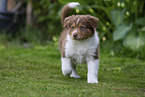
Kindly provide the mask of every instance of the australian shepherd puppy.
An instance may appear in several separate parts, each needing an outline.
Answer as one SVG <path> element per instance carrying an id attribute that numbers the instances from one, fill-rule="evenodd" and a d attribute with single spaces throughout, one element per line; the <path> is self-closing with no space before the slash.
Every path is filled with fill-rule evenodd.
<path id="1" fill-rule="evenodd" d="M 98 83 L 98 78 L 99 60 L 99 38 L 96 29 L 98 25 L 98 18 L 96 18 L 90 15 L 74 15 L 67 17 L 70 10 L 80 4 L 77 2 L 71 2 L 73 3 L 69 3 L 63 7 L 61 14 L 61 19 L 64 29 L 61 33 L 61 35 L 59 41 L 59 45 L 61 52 L 62 72 L 64 75 L 76 78 L 81 78 L 77 73 L 76 68 L 77 70 L 77 63 L 87 63 L 88 72 L 87 77 L 87 82 L 90 83 Z"/>

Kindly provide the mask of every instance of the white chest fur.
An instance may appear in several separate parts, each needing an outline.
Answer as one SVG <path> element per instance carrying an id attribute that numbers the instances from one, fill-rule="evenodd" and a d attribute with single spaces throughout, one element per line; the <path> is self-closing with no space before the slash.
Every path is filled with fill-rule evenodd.
<path id="1" fill-rule="evenodd" d="M 77 63 L 83 63 L 87 61 L 85 60 L 88 60 L 94 56 L 98 45 L 99 44 L 99 40 L 98 35 L 96 31 L 95 29 L 95 32 L 93 36 L 85 40 L 73 40 L 71 39 L 69 34 L 68 33 L 67 40 L 65 47 L 65 55 L 66 57 L 71 58 L 77 61 Z"/>

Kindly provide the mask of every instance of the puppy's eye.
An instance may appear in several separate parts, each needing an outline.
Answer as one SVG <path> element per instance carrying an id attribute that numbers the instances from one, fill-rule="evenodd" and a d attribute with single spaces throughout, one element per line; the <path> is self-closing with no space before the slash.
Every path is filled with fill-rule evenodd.
<path id="1" fill-rule="evenodd" d="M 81 26 L 80 25 L 80 29 L 85 29 L 85 27 Z"/>
<path id="2" fill-rule="evenodd" d="M 74 29 L 76 27 L 72 26 L 71 29 Z"/>

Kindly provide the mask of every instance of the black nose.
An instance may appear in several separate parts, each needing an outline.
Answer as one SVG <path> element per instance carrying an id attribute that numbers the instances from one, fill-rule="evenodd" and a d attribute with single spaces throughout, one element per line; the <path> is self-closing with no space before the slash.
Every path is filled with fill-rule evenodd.
<path id="1" fill-rule="evenodd" d="M 77 37 L 78 35 L 79 34 L 75 33 L 74 32 L 73 37 Z"/>

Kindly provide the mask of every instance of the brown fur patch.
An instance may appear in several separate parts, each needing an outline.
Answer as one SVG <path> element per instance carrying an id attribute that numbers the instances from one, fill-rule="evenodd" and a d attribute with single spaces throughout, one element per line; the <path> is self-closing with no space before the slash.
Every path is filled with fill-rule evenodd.
<path id="1" fill-rule="evenodd" d="M 94 28 L 96 28 L 98 24 L 98 19 L 92 16 L 88 15 L 74 15 L 67 17 L 64 21 L 64 27 L 66 27 L 70 29 L 70 32 L 69 32 L 71 36 L 72 39 L 79 40 L 83 40 L 88 38 L 92 36 L 94 32 Z M 75 34 L 75 38 L 73 34 L 77 29 L 77 32 L 76 31 Z M 77 37 L 76 34 L 76 32 L 77 33 Z"/>
<path id="2" fill-rule="evenodd" d="M 68 29 L 66 27 L 63 31 L 62 33 L 61 31 L 61 35 L 59 39 L 59 46 L 61 53 L 61 57 L 63 57 L 64 59 L 65 55 L 65 47 L 66 39 L 68 32 L 67 34 Z"/>
<path id="3" fill-rule="evenodd" d="M 93 55 L 94 59 L 99 59 L 99 54 L 100 46 L 99 43 L 95 53 L 95 55 L 94 57 Z"/>
<path id="4" fill-rule="evenodd" d="M 67 16 L 72 8 L 71 8 L 67 5 L 65 5 L 62 10 L 61 15 L 61 22 L 63 25 L 65 17 L 67 17 Z"/>

